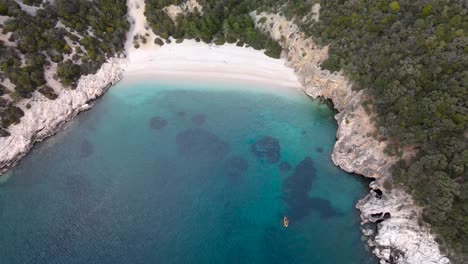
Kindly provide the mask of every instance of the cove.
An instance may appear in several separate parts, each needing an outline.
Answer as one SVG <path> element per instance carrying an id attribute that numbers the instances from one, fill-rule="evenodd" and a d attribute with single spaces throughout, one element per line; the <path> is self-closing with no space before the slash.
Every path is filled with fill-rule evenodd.
<path id="1" fill-rule="evenodd" d="M 330 159 L 337 129 L 332 110 L 324 104 L 311 100 L 300 92 L 289 89 L 217 84 L 195 85 L 182 82 L 124 81 L 111 89 L 91 110 L 80 115 L 57 135 L 38 145 L 0 184 L 0 255 L 3 263 L 298 263 L 377 263 L 361 239 L 359 214 L 353 205 L 367 192 L 366 182 L 335 167 Z M 288 229 L 282 226 L 283 215 L 291 219 Z"/>

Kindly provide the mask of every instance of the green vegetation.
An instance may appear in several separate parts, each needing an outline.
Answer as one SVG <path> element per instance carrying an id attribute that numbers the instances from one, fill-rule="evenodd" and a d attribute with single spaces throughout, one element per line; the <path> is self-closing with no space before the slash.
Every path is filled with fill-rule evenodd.
<path id="1" fill-rule="evenodd" d="M 0 0 L 0 15 L 6 15 L 11 17 L 2 25 L 3 34 L 12 33 L 8 40 L 15 43 L 15 47 L 11 47 L 0 41 L 0 78 L 7 78 L 15 85 L 13 97 L 29 98 L 37 90 L 53 101 L 57 97 L 52 88 L 45 86 L 44 70 L 53 63 L 58 63 L 57 75 L 64 86 L 73 88 L 80 76 L 95 73 L 107 59 L 123 51 L 126 33 L 129 28 L 129 22 L 125 19 L 127 11 L 125 0 L 97 0 L 93 1 L 81 0 L 57 0 L 52 4 L 37 0 L 22 1 L 25 4 L 40 7 L 34 16 L 24 12 L 14 0 Z M 22 114 L 9 101 L 9 107 L 0 108 L 1 125 L 5 130 L 10 125 L 18 122 Z M 5 93 L 4 89 L 0 89 L 0 96 Z"/>
<path id="2" fill-rule="evenodd" d="M 46 97 L 51 100 L 55 100 L 58 96 L 51 87 L 50 87 L 46 85 L 42 87 L 37 90 Z"/>
<path id="3" fill-rule="evenodd" d="M 265 54 L 275 58 L 279 58 L 281 51 L 279 44 L 259 31 L 255 29 L 253 20 L 248 13 L 258 8 L 277 3 L 282 1 L 224 0 L 226 1 L 212 0 L 199 1 L 203 7 L 203 14 L 195 12 L 184 15 L 180 15 L 175 24 L 162 8 L 172 4 L 178 5 L 184 2 L 183 0 L 146 0 L 146 7 L 145 14 L 154 32 L 161 37 L 166 39 L 172 37 L 180 41 L 182 39 L 199 39 L 207 43 L 213 43 L 217 45 L 221 45 L 227 42 L 232 44 L 241 41 L 258 50 L 265 49 Z"/>
<path id="4" fill-rule="evenodd" d="M 379 137 L 388 139 L 389 147 L 385 150 L 388 155 L 401 157 L 403 152 L 414 152 L 413 156 L 400 161 L 394 169 L 394 179 L 384 186 L 400 186 L 407 189 L 424 208 L 424 218 L 432 227 L 455 261 L 464 262 L 463 255 L 468 255 L 468 158 L 467 137 L 468 113 L 467 109 L 468 87 L 468 2 L 464 0 L 366 0 L 199 0 L 204 10 L 178 16 L 175 22 L 162 9 L 172 4 L 180 5 L 185 0 L 147 0 L 145 13 L 152 29 L 159 37 L 154 42 L 159 45 L 171 42 L 170 36 L 178 42 L 189 39 L 217 44 L 234 43 L 239 46 L 247 45 L 257 49 L 265 49 L 268 56 L 279 57 L 281 52 L 279 44 L 257 30 L 249 13 L 254 10 L 278 12 L 293 20 L 320 45 L 329 45 L 329 58 L 320 66 L 332 72 L 342 70 L 354 84 L 354 89 L 365 89 L 373 99 L 364 103 L 366 112 L 376 112 Z M 53 5 L 37 0 L 24 0 L 23 3 L 41 7 L 34 16 L 27 14 L 14 0 L 0 0 L 0 14 L 12 17 L 2 27 L 3 33 L 12 32 L 10 39 L 18 48 L 9 47 L 0 41 L 0 79 L 8 77 L 15 86 L 14 93 L 0 85 L 0 97 L 9 93 L 11 98 L 29 97 L 37 90 L 51 100 L 58 98 L 51 87 L 46 86 L 43 69 L 57 62 L 57 75 L 63 85 L 73 87 L 81 75 L 95 72 L 106 59 L 122 51 L 129 24 L 126 18 L 126 0 L 56 0 Z M 19 122 L 24 113 L 8 99 L 0 98 L 0 136 L 8 136 L 8 125 Z M 319 23 L 308 19 L 312 5 L 319 2 L 321 6 Z M 147 41 L 145 36 L 137 36 L 134 45 Z"/>
<path id="5" fill-rule="evenodd" d="M 445 244 L 455 253 L 468 254 L 468 186 L 467 177 L 468 153 L 466 135 L 468 120 L 467 104 L 468 90 L 468 2 L 461 0 L 429 0 L 417 1 L 405 0 L 395 1 L 375 0 L 366 1 L 332 0 L 321 2 L 320 22 L 316 23 L 306 22 L 301 24 L 303 30 L 321 44 L 330 46 L 330 58 L 321 66 L 331 71 L 343 70 L 354 83 L 356 89 L 366 88 L 374 100 L 367 103 L 378 115 L 377 125 L 381 134 L 391 142 L 387 153 L 395 155 L 401 151 L 415 150 L 416 155 L 412 158 L 400 161 L 394 170 L 395 177 L 392 185 L 405 187 L 424 208 L 424 217 Z M 294 10 L 296 5 L 292 2 L 287 8 Z"/>
<path id="6" fill-rule="evenodd" d="M 163 46 L 164 45 L 164 41 L 163 40 L 159 38 L 155 38 L 154 43 L 160 46 Z"/>
<path id="7" fill-rule="evenodd" d="M 0 115 L 1 119 L 1 126 L 3 127 L 7 127 L 11 125 L 12 124 L 16 124 L 20 122 L 20 118 L 24 116 L 24 112 L 18 107 L 10 103 L 8 103 L 5 107 L 1 107 Z"/>

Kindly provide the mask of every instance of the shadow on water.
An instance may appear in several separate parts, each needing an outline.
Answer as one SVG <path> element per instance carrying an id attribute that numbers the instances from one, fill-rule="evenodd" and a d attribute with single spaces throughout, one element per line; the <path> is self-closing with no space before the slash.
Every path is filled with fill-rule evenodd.
<path id="1" fill-rule="evenodd" d="M 159 130 L 167 126 L 168 122 L 163 118 L 159 116 L 155 116 L 150 119 L 149 124 L 150 128 L 154 130 Z"/>
<path id="2" fill-rule="evenodd" d="M 177 111 L 176 114 L 178 117 L 183 118 L 186 116 L 186 112 L 184 111 Z"/>
<path id="3" fill-rule="evenodd" d="M 255 155 L 256 156 L 261 159 L 268 163 L 277 163 L 280 159 L 280 147 L 279 140 L 270 136 L 264 136 L 263 138 L 257 141 L 251 146 L 251 150 Z"/>
<path id="4" fill-rule="evenodd" d="M 298 221 L 309 215 L 311 210 L 318 212 L 320 216 L 326 218 L 335 216 L 340 214 L 332 206 L 329 201 L 321 198 L 315 198 L 309 197 L 309 192 L 316 177 L 316 169 L 313 160 L 309 157 L 307 157 L 296 166 L 294 173 L 283 181 L 282 190 L 282 196 L 288 207 L 287 215 L 288 215 L 291 221 Z"/>
<path id="5" fill-rule="evenodd" d="M 194 124 L 199 125 L 203 125 L 206 121 L 207 118 L 206 115 L 202 114 L 198 114 L 194 116 L 193 115 L 192 119 L 191 119 Z"/>
<path id="6" fill-rule="evenodd" d="M 249 165 L 247 160 L 239 156 L 234 156 L 227 159 L 225 167 L 225 170 L 229 179 L 231 183 L 236 184 L 241 184 L 244 180 Z"/>
<path id="7" fill-rule="evenodd" d="M 279 168 L 280 172 L 285 173 L 290 171 L 292 167 L 290 163 L 284 161 L 279 164 Z"/>
<path id="8" fill-rule="evenodd" d="M 178 155 L 181 157 L 189 159 L 206 160 L 219 160 L 225 158 L 228 154 L 230 150 L 229 144 L 220 139 L 218 136 L 211 132 L 200 128 L 196 128 L 192 129 L 189 129 L 182 132 L 178 133 L 176 139 Z"/>

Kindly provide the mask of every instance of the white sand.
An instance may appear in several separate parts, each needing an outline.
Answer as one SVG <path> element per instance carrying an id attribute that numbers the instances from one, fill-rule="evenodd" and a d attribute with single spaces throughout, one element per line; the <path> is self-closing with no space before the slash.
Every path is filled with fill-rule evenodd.
<path id="1" fill-rule="evenodd" d="M 300 89 L 302 87 L 292 69 L 287 67 L 284 60 L 270 58 L 259 51 L 249 48 L 238 47 L 232 44 L 218 46 L 187 40 L 180 44 L 172 43 L 160 47 L 154 43 L 155 35 L 148 26 L 144 14 L 144 0 L 128 0 L 130 20 L 132 24 L 126 44 L 127 59 L 121 58 L 114 58 L 107 61 L 96 74 L 81 77 L 75 90 L 62 89 L 61 84 L 52 78 L 56 68 L 56 64 L 52 64 L 46 72 L 46 78 L 49 84 L 60 96 L 55 100 L 49 100 L 39 93 L 35 93 L 33 98 L 21 101 L 18 105 L 25 111 L 25 115 L 19 124 L 13 125 L 9 128 L 10 137 L 0 138 L 0 175 L 26 155 L 36 141 L 40 141 L 53 134 L 66 122 L 82 111 L 91 108 L 88 102 L 103 94 L 109 85 L 114 84 L 121 79 L 123 71 L 125 79 L 183 80 L 202 83 L 213 82 L 223 84 L 242 83 L 263 84 L 256 87 L 268 89 L 288 87 Z M 147 36 L 148 43 L 136 50 L 132 42 L 135 34 Z M 31 108 L 26 110 L 26 103 L 31 104 Z"/>
<path id="2" fill-rule="evenodd" d="M 128 54 L 136 50 L 133 43 L 134 36 L 144 36 L 147 40 L 146 45 L 140 42 L 138 50 L 151 50 L 160 46 L 154 44 L 154 40 L 156 36 L 153 32 L 149 26 L 145 14 L 144 16 L 145 4 L 145 0 L 127 0 L 127 4 L 129 21 L 131 25 L 129 32 L 127 34 L 127 39 L 125 44 L 125 48 Z"/>
<path id="3" fill-rule="evenodd" d="M 225 83 L 242 82 L 253 82 L 276 87 L 283 87 L 302 88 L 293 69 L 287 67 L 285 60 L 275 59 L 266 56 L 262 51 L 258 51 L 251 48 L 238 47 L 234 44 L 226 44 L 222 46 L 210 45 L 192 40 L 187 40 L 177 45 L 173 39 L 171 44 L 166 44 L 161 47 L 154 43 L 155 35 L 148 25 L 144 12 L 145 5 L 143 0 L 128 0 L 129 15 L 132 25 L 127 37 L 126 49 L 129 62 L 124 79 L 136 78 L 141 79 L 149 78 L 171 80 L 175 79 L 182 80 Z M 133 45 L 132 41 L 134 35 L 147 35 L 147 44 L 140 43 L 140 48 L 136 49 Z M 196 0 L 191 0 L 190 5 L 197 6 Z"/>
<path id="4" fill-rule="evenodd" d="M 186 40 L 182 43 L 178 44 L 167 44 L 159 48 L 151 49 L 134 50 L 128 54 L 129 64 L 123 79 L 134 78 L 173 79 L 183 79 L 193 81 L 224 82 L 228 83 L 237 82 L 252 82 L 266 84 L 270 86 L 300 88 L 301 86 L 293 70 L 285 66 L 285 61 L 271 58 L 265 55 L 260 51 L 249 48 L 238 47 L 233 44 L 226 44 L 222 46 L 209 45 L 191 40 Z"/>

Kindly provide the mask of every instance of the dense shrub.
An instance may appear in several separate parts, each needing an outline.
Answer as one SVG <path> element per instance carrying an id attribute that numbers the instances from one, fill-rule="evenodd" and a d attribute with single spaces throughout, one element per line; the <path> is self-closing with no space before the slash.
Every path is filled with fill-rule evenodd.
<path id="1" fill-rule="evenodd" d="M 321 1 L 320 21 L 316 23 L 309 21 L 302 23 L 302 29 L 320 43 L 329 45 L 329 59 L 323 63 L 322 67 L 331 71 L 343 70 L 354 83 L 354 89 L 365 89 L 374 99 L 368 103 L 378 114 L 377 125 L 383 136 L 394 142 L 387 150 L 389 154 L 396 155 L 402 150 L 414 149 L 418 153 L 412 158 L 398 163 L 394 170 L 394 186 L 401 186 L 407 189 L 424 208 L 424 219 L 429 222 L 442 240 L 456 252 L 468 255 L 468 198 L 467 177 L 468 155 L 466 133 L 468 122 L 467 100 L 468 96 L 468 2 L 463 0 L 427 0 L 417 1 L 405 0 L 393 1 L 375 0 L 367 1 L 331 0 Z M 296 8 L 291 4 L 291 11 Z"/>
<path id="2" fill-rule="evenodd" d="M 281 53 L 281 47 L 267 36 L 255 29 L 253 21 L 248 13 L 264 5 L 281 2 L 283 1 L 259 1 L 237 0 L 227 0 L 223 1 L 215 0 L 208 0 L 202 1 L 203 9 L 203 15 L 196 12 L 179 16 L 175 24 L 162 8 L 172 4 L 179 4 L 184 1 L 154 0 L 146 0 L 146 8 L 145 13 L 150 24 L 154 32 L 161 37 L 166 39 L 172 37 L 178 39 L 198 39 L 208 43 L 214 42 L 217 46 L 226 43 L 235 43 L 239 40 L 259 50 L 266 49 L 265 54 L 275 58 L 279 58 Z"/>

